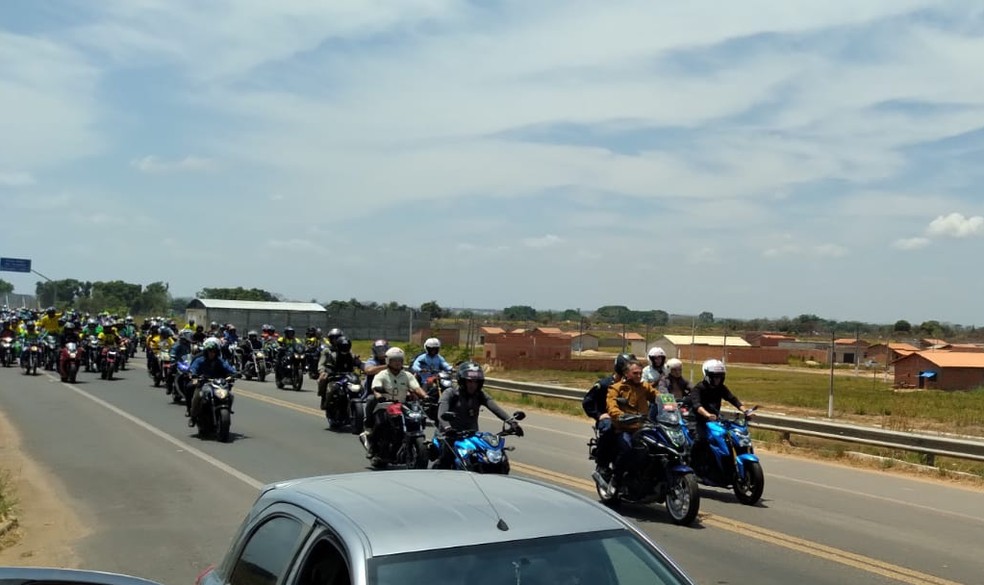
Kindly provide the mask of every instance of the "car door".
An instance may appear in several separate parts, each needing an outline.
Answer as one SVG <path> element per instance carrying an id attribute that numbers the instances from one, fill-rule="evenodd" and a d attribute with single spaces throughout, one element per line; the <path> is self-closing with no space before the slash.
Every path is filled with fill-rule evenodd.
<path id="1" fill-rule="evenodd" d="M 359 585 L 364 583 L 364 576 L 359 568 L 364 566 L 364 561 L 354 559 L 347 553 L 344 543 L 330 530 L 321 525 L 311 536 L 295 564 L 295 569 L 291 571 L 288 583 L 292 585 Z"/>
<path id="2" fill-rule="evenodd" d="M 290 504 L 275 504 L 265 509 L 243 532 L 243 537 L 238 542 L 224 582 L 230 585 L 283 585 L 292 566 L 314 525 L 315 517 L 309 513 Z"/>

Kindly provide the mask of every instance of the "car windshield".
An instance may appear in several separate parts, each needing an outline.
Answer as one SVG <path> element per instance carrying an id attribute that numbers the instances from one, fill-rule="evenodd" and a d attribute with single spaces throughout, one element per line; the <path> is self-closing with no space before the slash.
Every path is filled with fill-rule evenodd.
<path id="1" fill-rule="evenodd" d="M 434 585 L 651 585 L 688 583 L 671 565 L 634 534 L 626 530 L 615 530 L 576 535 L 570 535 L 384 556 L 373 559 L 369 567 L 369 583 L 376 585 L 404 585 L 408 583 L 426 583 Z"/>

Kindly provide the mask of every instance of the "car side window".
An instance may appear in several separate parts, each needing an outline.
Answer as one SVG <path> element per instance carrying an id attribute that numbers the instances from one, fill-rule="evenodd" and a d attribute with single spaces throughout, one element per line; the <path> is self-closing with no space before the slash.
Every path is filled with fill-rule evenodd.
<path id="1" fill-rule="evenodd" d="M 275 516 L 258 527 L 251 535 L 233 569 L 229 581 L 230 585 L 275 585 L 281 581 L 297 551 L 304 524 L 296 519 L 285 516 Z"/>
<path id="2" fill-rule="evenodd" d="M 322 539 L 313 546 L 298 575 L 297 585 L 351 585 L 351 580 L 348 565 L 342 552 L 330 541 Z"/>

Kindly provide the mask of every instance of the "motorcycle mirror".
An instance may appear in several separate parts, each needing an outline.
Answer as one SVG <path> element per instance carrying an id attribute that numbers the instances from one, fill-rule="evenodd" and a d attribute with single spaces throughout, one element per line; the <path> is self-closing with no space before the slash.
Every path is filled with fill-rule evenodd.
<path id="1" fill-rule="evenodd" d="M 447 412 L 443 414 L 442 414 L 440 418 L 444 421 L 449 422 L 453 421 L 456 417 L 455 413 L 451 412 Z"/>
<path id="2" fill-rule="evenodd" d="M 518 421 L 524 420 L 526 416 L 524 411 L 515 411 L 512 418 Z"/>

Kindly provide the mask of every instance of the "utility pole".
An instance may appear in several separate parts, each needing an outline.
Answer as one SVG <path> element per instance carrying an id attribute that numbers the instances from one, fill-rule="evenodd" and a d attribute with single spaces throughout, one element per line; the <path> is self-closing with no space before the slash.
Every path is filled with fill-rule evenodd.
<path id="1" fill-rule="evenodd" d="M 834 393 L 834 372 L 835 350 L 835 337 L 836 333 L 834 328 L 831 332 L 830 359 L 830 376 L 828 400 L 828 418 L 833 419 Z"/>
<path id="2" fill-rule="evenodd" d="M 579 322 L 578 352 L 579 357 L 583 350 L 583 335 L 584 333 L 583 328 L 584 320 L 580 308 L 578 308 Z"/>

